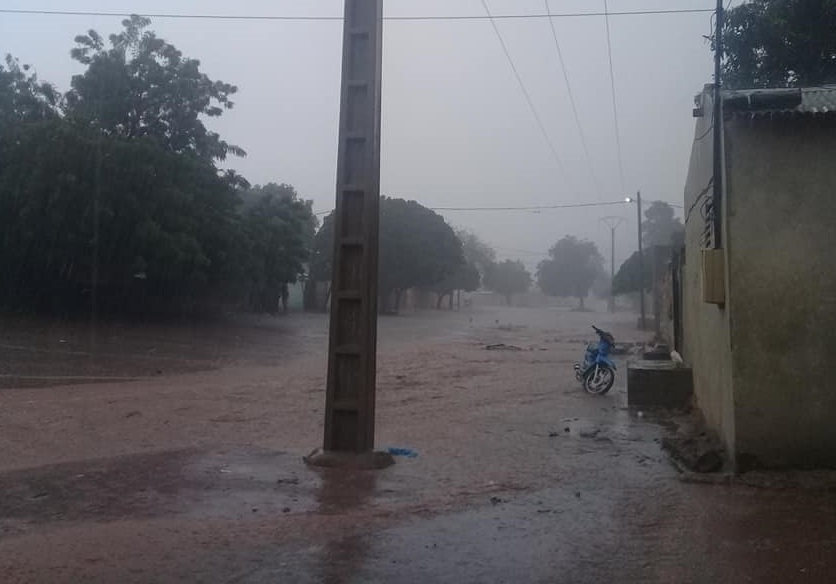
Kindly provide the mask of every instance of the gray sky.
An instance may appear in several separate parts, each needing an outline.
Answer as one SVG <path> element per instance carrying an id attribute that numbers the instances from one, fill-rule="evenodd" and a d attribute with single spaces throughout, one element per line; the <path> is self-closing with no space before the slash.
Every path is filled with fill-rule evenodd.
<path id="1" fill-rule="evenodd" d="M 557 165 L 529 109 L 489 21 L 387 21 L 384 26 L 382 193 L 416 200 L 428 206 L 521 206 L 617 200 L 640 189 L 646 201 L 659 199 L 680 204 L 694 130 L 693 97 L 711 79 L 712 57 L 703 35 L 710 34 L 710 14 L 611 16 L 610 25 L 624 174 L 619 178 L 604 18 L 596 17 L 554 19 L 592 165 L 585 158 L 547 19 L 498 21 L 498 26 L 563 165 Z M 253 183 L 290 182 L 321 211 L 333 207 L 335 177 L 341 47 L 341 22 L 257 22 L 155 19 L 152 28 L 191 57 L 198 58 L 209 76 L 237 85 L 236 108 L 212 124 L 227 140 L 248 150 L 247 158 L 229 162 Z M 618 214 L 629 221 L 616 232 L 616 263 L 620 263 L 636 249 L 635 206 L 625 206 L 531 212 L 444 212 L 450 224 L 472 230 L 497 248 L 501 258 L 523 259 L 532 269 L 551 244 L 567 233 L 594 240 L 609 260 L 609 231 L 598 218 Z M 78 67 L 69 57 L 74 36 L 92 27 L 105 35 L 118 30 L 120 18 L 0 15 L 0 53 L 9 52 L 35 67 L 41 78 L 65 89 Z M 341 15 L 342 0 L 167 0 L 51 0 L 0 0 L 2 8 L 218 14 Z M 384 0 L 385 15 L 484 15 L 480 0 Z M 712 0 L 609 0 L 610 11 L 714 7 Z M 493 14 L 544 13 L 544 0 L 488 0 Z M 552 13 L 602 11 L 603 0 L 550 0 Z"/>

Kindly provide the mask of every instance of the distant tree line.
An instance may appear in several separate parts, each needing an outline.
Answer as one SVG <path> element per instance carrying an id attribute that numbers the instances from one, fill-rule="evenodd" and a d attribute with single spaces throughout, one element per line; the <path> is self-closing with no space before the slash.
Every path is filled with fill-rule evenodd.
<path id="1" fill-rule="evenodd" d="M 302 199 L 291 185 L 271 183 L 253 187 L 241 176 L 220 166 L 229 156 L 245 156 L 244 150 L 223 140 L 203 123 L 232 108 L 237 87 L 208 77 L 193 60 L 149 30 L 150 20 L 135 15 L 123 21 L 122 30 L 106 39 L 93 30 L 77 37 L 71 55 L 85 70 L 72 78 L 70 89 L 62 94 L 9 55 L 0 66 L 0 309 L 60 313 L 181 313 L 228 305 L 259 312 L 276 312 L 284 288 L 299 280 L 316 283 L 330 281 L 333 228 L 330 215 L 320 227 L 309 201 Z M 478 289 L 495 258 L 494 251 L 471 233 L 454 231 L 439 215 L 415 202 L 382 197 L 380 294 L 386 309 L 397 310 L 405 290 L 418 288 L 436 294 L 438 308 L 457 291 Z"/>
<path id="2" fill-rule="evenodd" d="M 123 29 L 105 39 L 94 30 L 77 37 L 70 56 L 84 67 L 63 94 L 9 55 L 0 66 L 0 309 L 70 314 L 189 313 L 206 308 L 228 307 L 259 312 L 276 312 L 286 286 L 304 280 L 307 307 L 322 310 L 328 299 L 317 298 L 317 290 L 331 281 L 333 245 L 333 215 L 319 223 L 308 200 L 304 200 L 290 184 L 253 185 L 221 164 L 229 157 L 246 153 L 207 128 L 204 122 L 232 108 L 237 87 L 208 77 L 193 60 L 149 30 L 150 20 L 135 16 L 123 21 Z M 379 293 L 381 310 L 397 312 L 408 289 L 431 293 L 437 308 L 452 307 L 456 291 L 492 290 L 511 303 L 513 296 L 528 291 L 533 279 L 521 261 L 497 261 L 495 251 L 471 232 L 453 229 L 440 215 L 414 201 L 381 196 Z M 537 271 L 537 283 L 547 295 L 579 297 L 581 304 L 601 272 L 601 257 L 593 244 L 569 237 L 557 242 Z"/>

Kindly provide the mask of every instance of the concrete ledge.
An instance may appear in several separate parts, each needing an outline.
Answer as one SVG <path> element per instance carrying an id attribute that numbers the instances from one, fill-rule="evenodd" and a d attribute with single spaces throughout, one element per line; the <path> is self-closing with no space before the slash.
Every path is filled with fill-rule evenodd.
<path id="1" fill-rule="evenodd" d="M 307 456 L 302 458 L 306 465 L 325 468 L 341 468 L 359 470 L 377 470 L 387 468 L 395 463 L 394 457 L 386 452 L 374 451 L 359 453 L 348 452 L 326 451 L 320 449 L 316 449 Z"/>
<path id="2" fill-rule="evenodd" d="M 653 361 L 639 360 L 627 364 L 627 382 L 628 406 L 685 408 L 691 404 L 693 390 L 692 369 L 687 367 L 678 367 L 673 361 Z"/>

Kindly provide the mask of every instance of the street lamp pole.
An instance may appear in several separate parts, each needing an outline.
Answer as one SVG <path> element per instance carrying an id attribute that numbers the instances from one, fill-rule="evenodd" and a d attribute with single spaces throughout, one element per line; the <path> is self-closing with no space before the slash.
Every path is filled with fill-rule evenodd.
<path id="1" fill-rule="evenodd" d="M 615 297 L 613 283 L 614 283 L 615 267 L 615 231 L 624 221 L 624 217 L 604 217 L 600 219 L 610 228 L 611 234 L 611 285 L 609 301 L 609 312 L 614 313 L 615 311 Z"/>
<path id="2" fill-rule="evenodd" d="M 642 227 L 642 211 L 641 192 L 637 190 L 636 198 L 627 197 L 626 202 L 636 202 L 637 216 L 638 250 L 639 266 L 639 281 L 640 303 L 640 330 L 646 330 L 646 312 L 644 286 L 644 263 L 643 250 Z"/>

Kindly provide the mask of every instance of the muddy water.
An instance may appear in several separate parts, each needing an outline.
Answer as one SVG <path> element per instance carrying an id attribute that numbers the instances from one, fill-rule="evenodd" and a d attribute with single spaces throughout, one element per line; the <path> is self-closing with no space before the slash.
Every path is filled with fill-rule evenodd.
<path id="1" fill-rule="evenodd" d="M 804 488 L 766 483 L 759 487 L 683 483 L 660 449 L 658 442 L 672 421 L 626 410 L 622 367 L 616 387 L 606 397 L 590 398 L 572 380 L 571 364 L 584 348 L 590 315 L 546 310 L 483 311 L 441 319 L 436 315 L 382 321 L 378 406 L 378 445 L 415 448 L 420 455 L 380 472 L 317 471 L 304 467 L 300 458 L 320 441 L 324 354 L 319 353 L 264 363 L 259 355 L 210 370 L 124 383 L 2 391 L 0 403 L 0 582 L 830 582 L 836 563 L 836 500 L 826 481 L 813 481 Z M 621 340 L 630 339 L 629 319 L 594 315 Z M 323 329 L 301 327 L 298 347 L 324 340 Z M 517 345 L 521 351 L 484 351 L 485 344 Z"/>

